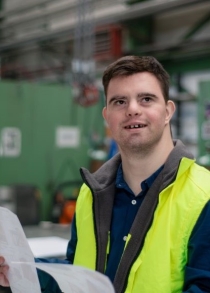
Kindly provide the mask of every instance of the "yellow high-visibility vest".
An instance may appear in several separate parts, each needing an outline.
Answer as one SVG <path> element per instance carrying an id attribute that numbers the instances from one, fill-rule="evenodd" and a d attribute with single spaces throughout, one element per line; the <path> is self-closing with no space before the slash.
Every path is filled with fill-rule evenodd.
<path id="1" fill-rule="evenodd" d="M 187 261 L 189 237 L 203 208 L 210 198 L 210 172 L 204 168 L 199 166 L 193 160 L 186 158 L 182 158 L 175 181 L 163 190 L 159 195 L 159 201 L 154 214 L 154 218 L 151 226 L 145 238 L 144 245 L 138 257 L 131 267 L 126 288 L 124 293 L 181 293 L 184 281 L 184 272 Z M 96 256 L 97 252 L 95 235 L 94 231 L 93 212 L 92 205 L 93 201 L 92 194 L 89 188 L 84 183 L 77 201 L 76 212 L 76 222 L 78 241 L 74 260 L 74 264 L 87 267 L 96 270 Z M 131 235 L 128 235 L 127 242 L 131 239 Z"/>

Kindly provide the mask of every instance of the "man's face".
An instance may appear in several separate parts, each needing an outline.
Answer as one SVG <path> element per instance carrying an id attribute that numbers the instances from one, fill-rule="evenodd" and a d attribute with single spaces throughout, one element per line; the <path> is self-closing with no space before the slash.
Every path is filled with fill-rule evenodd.
<path id="1" fill-rule="evenodd" d="M 133 151 L 148 148 L 157 145 L 164 137 L 166 127 L 169 134 L 169 122 L 174 112 L 175 107 L 172 101 L 165 102 L 159 82 L 153 74 L 147 72 L 143 72 L 124 77 L 115 77 L 110 81 L 107 92 L 107 105 L 103 110 L 103 116 L 107 122 L 111 132 L 112 136 L 118 144 L 121 150 L 127 148 Z"/>

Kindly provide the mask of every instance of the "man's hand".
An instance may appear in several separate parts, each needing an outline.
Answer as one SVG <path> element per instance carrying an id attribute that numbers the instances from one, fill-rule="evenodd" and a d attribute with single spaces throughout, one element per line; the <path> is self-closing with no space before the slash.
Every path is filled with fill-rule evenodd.
<path id="1" fill-rule="evenodd" d="M 9 268 L 8 265 L 5 264 L 5 260 L 4 258 L 0 256 L 0 285 L 4 287 L 9 287 L 9 285 L 10 287 L 9 282 L 6 276 Z"/>

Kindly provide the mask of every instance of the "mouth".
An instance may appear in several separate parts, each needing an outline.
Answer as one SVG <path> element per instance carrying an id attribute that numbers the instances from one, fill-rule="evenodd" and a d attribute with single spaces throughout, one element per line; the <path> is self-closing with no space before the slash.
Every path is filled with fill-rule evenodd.
<path id="1" fill-rule="evenodd" d="M 131 125 L 125 126 L 125 129 L 135 129 L 147 127 L 146 126 L 145 124 L 134 124 L 136 125 Z"/>

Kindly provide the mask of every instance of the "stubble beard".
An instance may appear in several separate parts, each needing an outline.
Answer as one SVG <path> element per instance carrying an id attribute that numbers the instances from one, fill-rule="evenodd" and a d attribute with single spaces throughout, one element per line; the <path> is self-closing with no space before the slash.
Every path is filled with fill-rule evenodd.
<path id="1" fill-rule="evenodd" d="M 161 133 L 157 134 L 147 138 L 146 139 L 138 136 L 129 138 L 125 139 L 127 138 L 122 139 L 119 144 L 119 149 L 127 156 L 145 157 L 153 151 L 161 139 L 162 135 Z"/>

